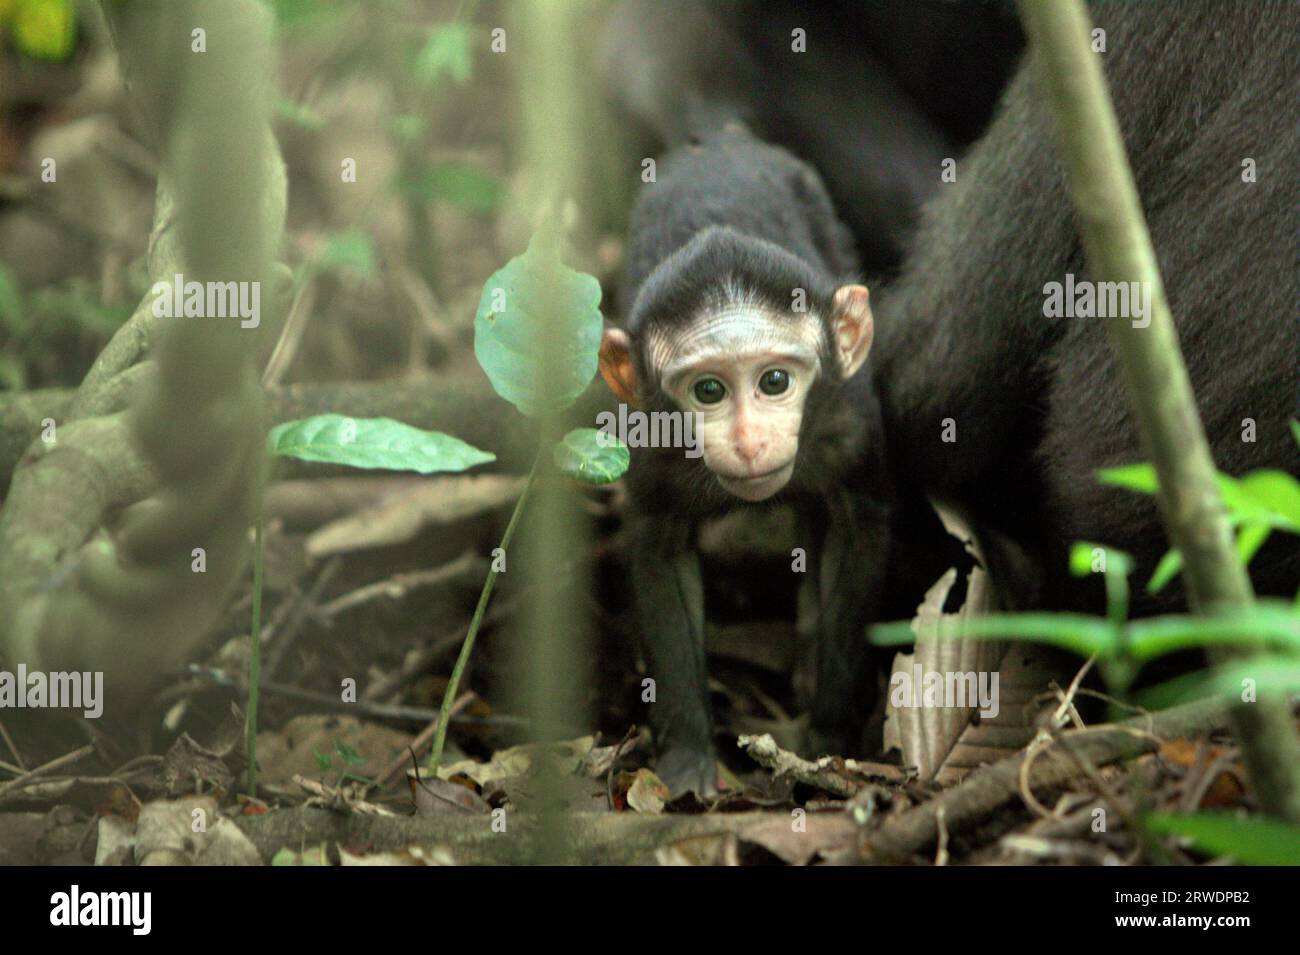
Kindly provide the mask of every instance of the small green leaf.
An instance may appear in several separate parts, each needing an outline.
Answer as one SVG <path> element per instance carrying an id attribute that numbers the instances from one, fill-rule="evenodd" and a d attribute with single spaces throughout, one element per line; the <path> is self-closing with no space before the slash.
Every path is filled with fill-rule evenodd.
<path id="1" fill-rule="evenodd" d="M 377 269 L 377 256 L 373 240 L 364 232 L 358 229 L 350 229 L 330 237 L 324 248 L 310 263 L 310 267 L 328 272 L 351 271 L 367 277 L 374 275 Z"/>
<path id="2" fill-rule="evenodd" d="M 319 113 L 304 105 L 282 97 L 277 97 L 274 103 L 274 110 L 277 115 L 296 126 L 305 129 L 315 131 L 322 129 L 326 126 L 326 120 Z"/>
<path id="3" fill-rule="evenodd" d="M 1243 527 L 1236 541 L 1236 547 L 1239 559 L 1243 566 L 1248 566 L 1259 550 L 1271 535 L 1273 529 L 1267 525 L 1251 524 Z"/>
<path id="4" fill-rule="evenodd" d="M 400 176 L 394 184 L 401 193 L 426 201 L 446 201 L 478 213 L 490 213 L 499 207 L 506 192 L 499 179 L 471 164 L 460 162 L 445 162 L 416 168 Z"/>
<path id="5" fill-rule="evenodd" d="M 449 76 L 457 86 L 463 86 L 472 77 L 473 53 L 470 43 L 471 39 L 470 24 L 465 22 L 455 22 L 438 25 L 432 29 L 427 40 L 416 56 L 413 70 L 416 81 L 429 88 L 436 86 L 444 74 Z"/>
<path id="6" fill-rule="evenodd" d="M 496 392 L 526 415 L 534 417 L 561 410 L 572 404 L 594 379 L 603 324 L 599 306 L 602 291 L 595 277 L 570 269 L 544 251 L 536 238 L 524 255 L 516 257 L 491 276 L 484 285 L 475 319 L 475 354 Z M 543 342 L 551 343 L 556 365 L 544 381 L 540 357 Z M 551 315 L 543 314 L 547 300 L 552 304 Z"/>
<path id="7" fill-rule="evenodd" d="M 1300 827 L 1267 818 L 1234 816 L 1224 813 L 1199 813 L 1185 816 L 1161 814 L 1145 816 L 1143 822 L 1148 830 L 1156 834 L 1188 836 L 1199 850 L 1214 856 L 1229 855 L 1244 864 L 1288 866 L 1300 864 Z"/>
<path id="8" fill-rule="evenodd" d="M 1151 579 L 1147 585 L 1147 592 L 1152 593 L 1157 593 L 1170 583 L 1181 571 L 1182 563 L 1181 553 L 1174 548 L 1164 554 L 1154 571 Z"/>
<path id="9" fill-rule="evenodd" d="M 986 638 L 991 639 L 1011 639 L 1050 643 L 1073 651 L 1083 656 L 1115 653 L 1119 647 L 1116 631 L 1108 621 L 1094 616 L 1064 613 L 1026 613 L 1022 614 L 995 614 L 968 618 L 944 617 L 939 620 L 935 635 L 944 639 Z M 909 621 L 872 626 L 870 633 L 871 643 L 878 645 L 898 645 L 912 642 L 916 637 Z"/>
<path id="10" fill-rule="evenodd" d="M 1295 419 L 1291 419 L 1290 424 L 1292 433 L 1297 445 L 1300 445 L 1300 422 Z"/>
<path id="11" fill-rule="evenodd" d="M 1097 476 L 1101 483 L 1147 494 L 1155 494 L 1158 489 L 1158 481 L 1154 467 L 1150 464 L 1138 463 L 1129 465 L 1119 466 L 1100 470 Z"/>
<path id="12" fill-rule="evenodd" d="M 309 461 L 338 464 L 359 468 L 400 470 L 424 473 L 463 471 L 480 464 L 495 460 L 495 455 L 480 450 L 454 437 L 437 432 L 425 431 L 388 418 L 356 419 L 336 414 L 325 414 L 277 425 L 268 435 L 269 450 L 274 454 Z"/>
<path id="13" fill-rule="evenodd" d="M 628 468 L 630 461 L 630 450 L 615 438 L 593 428 L 581 428 L 570 431 L 553 449 L 553 457 L 556 465 L 564 474 L 590 484 L 605 484 L 617 480 Z"/>
<path id="14" fill-rule="evenodd" d="M 76 38 L 76 19 L 71 0 L 17 0 L 12 14 L 14 42 L 19 49 L 32 58 L 56 61 L 65 60 L 74 50 Z"/>
<path id="15" fill-rule="evenodd" d="M 352 747 L 340 739 L 336 739 L 335 744 L 335 750 L 344 760 L 348 765 L 358 765 L 364 763 L 365 759 Z"/>
<path id="16" fill-rule="evenodd" d="M 1262 601 L 1241 609 L 1212 616 L 1172 615 L 1146 618 L 1128 623 L 1127 632 L 1130 649 L 1137 659 L 1146 660 L 1179 650 L 1198 646 L 1274 644 L 1300 653 L 1300 618 L 1288 604 Z"/>
<path id="17" fill-rule="evenodd" d="M 1069 556 L 1069 566 L 1071 574 L 1076 577 L 1086 577 L 1094 573 L 1093 564 L 1095 545 L 1089 542 L 1079 541 L 1072 545 Z"/>
<path id="18" fill-rule="evenodd" d="M 1300 692 L 1300 660 L 1287 655 L 1264 655 L 1203 671 L 1199 671 L 1169 680 L 1144 690 L 1137 697 L 1135 702 L 1144 708 L 1153 711 L 1216 696 L 1228 702 L 1241 702 L 1247 686 L 1255 693 L 1254 699 L 1263 694 L 1294 695 Z"/>
<path id="19" fill-rule="evenodd" d="M 1276 469 L 1265 469 L 1252 472 L 1242 477 L 1238 483 L 1241 491 L 1255 504 L 1281 520 L 1271 526 L 1287 529 L 1294 533 L 1300 533 L 1300 483 L 1289 473 Z"/>

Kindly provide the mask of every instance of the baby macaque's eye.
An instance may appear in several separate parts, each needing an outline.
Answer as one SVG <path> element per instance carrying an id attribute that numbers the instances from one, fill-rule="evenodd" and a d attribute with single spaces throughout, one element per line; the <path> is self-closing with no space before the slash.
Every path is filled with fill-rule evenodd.
<path id="1" fill-rule="evenodd" d="M 720 402 L 726 394 L 726 389 L 722 382 L 715 378 L 705 378 L 696 382 L 693 386 L 693 393 L 696 400 L 703 404 L 714 404 Z"/>
<path id="2" fill-rule="evenodd" d="M 790 385 L 789 373 L 782 369 L 772 369 L 765 372 L 759 380 L 759 388 L 765 394 L 772 396 L 778 395 L 787 391 Z"/>

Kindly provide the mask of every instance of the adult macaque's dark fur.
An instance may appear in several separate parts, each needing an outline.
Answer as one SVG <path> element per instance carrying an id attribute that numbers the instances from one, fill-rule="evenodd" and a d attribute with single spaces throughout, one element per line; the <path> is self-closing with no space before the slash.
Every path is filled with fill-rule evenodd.
<path id="1" fill-rule="evenodd" d="M 1096 469 L 1145 459 L 1101 319 L 1043 317 L 1044 283 L 1087 277 L 1075 216 L 1065 190 L 1058 150 L 1032 63 L 1027 62 L 1010 85 L 1000 114 L 926 211 L 899 283 L 881 296 L 873 360 L 894 463 L 912 480 L 971 509 L 984 525 L 1018 544 L 998 555 L 1006 561 L 999 583 L 1015 602 L 1055 605 L 1090 602 L 1084 592 L 1070 591 L 1063 556 L 1070 541 L 1087 540 L 1131 550 L 1140 560 L 1135 582 L 1144 582 L 1167 543 L 1152 499 L 1100 485 Z M 1205 429 L 1219 469 L 1235 474 L 1269 466 L 1300 474 L 1300 456 L 1287 421 L 1300 414 L 1297 231 L 1300 75 L 1297 3 L 1190 0 L 1179 4 L 1119 3 L 1093 5 L 1094 22 L 1106 30 L 1104 64 Z M 1279 535 L 1251 565 L 1260 592 L 1293 595 L 1300 577 L 1300 550 L 1294 537 Z M 1159 599 L 1137 592 L 1135 611 L 1151 611 L 1181 598 L 1175 587 Z M 946 417 L 956 420 L 956 443 L 939 440 Z M 1257 442 L 1243 442 L 1243 418 L 1257 422 Z M 1256 162 L 1257 182 L 1242 182 L 1242 160 Z"/>
<path id="2" fill-rule="evenodd" d="M 606 69 L 615 101 L 652 143 L 641 144 L 646 155 L 685 140 L 689 126 L 716 125 L 720 118 L 740 118 L 763 140 L 782 146 L 801 159 L 813 160 L 840 215 L 855 233 L 864 268 L 872 275 L 895 269 L 922 202 L 936 189 L 941 162 L 983 126 L 1019 40 L 1013 23 L 994 7 L 927 0 L 875 0 L 866 4 L 792 0 L 623 0 L 612 16 L 605 42 Z M 792 52 L 792 30 L 803 29 L 808 51 Z"/>

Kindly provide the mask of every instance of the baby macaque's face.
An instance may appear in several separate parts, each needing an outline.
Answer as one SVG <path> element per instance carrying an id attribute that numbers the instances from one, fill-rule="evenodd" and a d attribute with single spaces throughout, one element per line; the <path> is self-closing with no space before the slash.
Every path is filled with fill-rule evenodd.
<path id="1" fill-rule="evenodd" d="M 698 413 L 703 461 L 725 491 L 750 503 L 765 500 L 785 487 L 793 473 L 807 396 L 818 375 L 831 374 L 846 380 L 860 368 L 868 353 L 873 329 L 866 287 L 846 285 L 835 294 L 833 314 L 825 319 L 814 314 L 779 314 L 751 305 L 735 305 L 699 313 L 680 326 L 651 328 L 645 338 L 644 364 L 681 411 Z M 624 361 L 612 377 L 607 368 L 632 346 L 626 332 L 609 328 L 602 351 L 602 370 L 612 387 L 630 377 L 631 360 Z"/>

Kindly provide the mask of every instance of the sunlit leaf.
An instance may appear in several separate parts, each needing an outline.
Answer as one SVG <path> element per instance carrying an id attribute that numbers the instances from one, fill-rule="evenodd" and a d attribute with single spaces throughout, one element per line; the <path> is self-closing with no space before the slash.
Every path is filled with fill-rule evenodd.
<path id="1" fill-rule="evenodd" d="M 422 430 L 388 418 L 353 418 L 336 414 L 324 414 L 278 425 L 268 434 L 268 447 L 272 454 L 303 460 L 344 465 L 359 468 L 413 471 L 420 473 L 458 472 L 495 459 L 495 455 L 478 449 L 454 437 L 442 433 Z"/>

